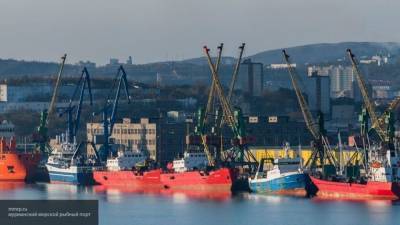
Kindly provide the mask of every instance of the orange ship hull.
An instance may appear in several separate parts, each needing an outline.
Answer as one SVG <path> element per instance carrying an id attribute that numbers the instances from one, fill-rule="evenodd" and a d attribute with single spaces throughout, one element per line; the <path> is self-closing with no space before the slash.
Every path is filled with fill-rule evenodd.
<path id="1" fill-rule="evenodd" d="M 143 173 L 139 173 L 134 171 L 94 171 L 93 176 L 94 180 L 98 183 L 107 186 L 115 186 L 135 188 L 141 189 L 144 188 L 163 188 L 160 180 L 161 170 L 152 170 Z"/>
<path id="2" fill-rule="evenodd" d="M 165 173 L 161 174 L 161 182 L 164 186 L 164 188 L 168 188 L 178 190 L 188 190 L 211 191 L 230 191 L 235 177 L 230 169 L 226 168 L 222 168 L 214 171 L 209 172 L 209 174 L 205 174 L 199 171 L 195 171 L 179 173 Z"/>
<path id="3" fill-rule="evenodd" d="M 94 171 L 93 175 L 96 182 L 106 186 L 127 186 L 139 188 L 155 188 L 177 190 L 187 190 L 210 191 L 231 191 L 232 186 L 235 176 L 231 169 L 224 168 L 209 172 L 209 174 L 199 171 L 194 171 L 179 173 L 165 173 L 158 169 L 149 171 L 142 174 L 132 171 Z"/>
<path id="4" fill-rule="evenodd" d="M 33 175 L 36 168 L 40 160 L 40 153 L 20 153 L 11 151 L 9 152 L 4 152 L 0 153 L 0 181 L 13 181 L 22 182 L 29 178 Z"/>

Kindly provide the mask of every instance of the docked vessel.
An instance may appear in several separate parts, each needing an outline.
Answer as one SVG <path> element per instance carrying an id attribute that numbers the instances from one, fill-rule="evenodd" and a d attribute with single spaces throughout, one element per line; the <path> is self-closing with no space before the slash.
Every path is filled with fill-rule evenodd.
<path id="1" fill-rule="evenodd" d="M 287 195 L 306 196 L 306 188 L 308 180 L 308 176 L 302 171 L 301 166 L 301 157 L 289 158 L 286 150 L 286 156 L 283 158 L 271 159 L 273 158 L 262 159 L 259 165 L 258 171 L 256 172 L 255 176 L 249 178 L 249 187 L 252 192 L 260 193 L 281 194 Z"/>
<path id="2" fill-rule="evenodd" d="M 94 177 L 95 181 L 103 185 L 110 186 L 128 186 L 140 188 L 155 188 L 177 190 L 200 190 L 209 191 L 213 190 L 222 191 L 230 191 L 235 176 L 234 171 L 226 168 L 217 169 L 210 171 L 206 171 L 206 161 L 207 159 L 204 153 L 185 153 L 182 159 L 175 160 L 168 166 L 168 170 L 164 171 L 160 169 L 156 169 L 147 171 L 126 170 L 114 171 L 94 171 Z"/>
<path id="3" fill-rule="evenodd" d="M 399 199 L 400 195 L 400 161 L 399 157 L 394 157 L 388 149 L 383 157 L 376 154 L 369 154 L 369 161 L 366 175 L 364 178 L 356 180 L 347 180 L 338 178 L 329 180 L 322 179 L 311 176 L 312 183 L 318 188 L 317 196 L 327 198 L 361 199 L 369 198 L 370 199 Z"/>
<path id="4" fill-rule="evenodd" d="M 80 153 L 80 149 L 84 147 L 83 144 L 77 145 L 75 141 L 71 143 L 64 140 L 60 145 L 58 149 L 54 149 L 50 156 L 48 158 L 46 165 L 49 174 L 49 178 L 51 183 L 60 183 L 83 184 L 81 185 L 90 184 L 94 184 L 93 174 L 93 170 L 100 167 L 100 164 L 98 162 L 97 157 L 88 157 Z"/>
<path id="5" fill-rule="evenodd" d="M 117 187 L 128 188 L 136 190 L 149 189 L 159 189 L 163 188 L 160 178 L 162 171 L 159 169 L 152 170 L 143 172 L 132 170 L 121 171 L 117 171 L 97 170 L 93 172 L 93 177 L 96 182 L 102 185 L 110 187 Z"/>
<path id="6" fill-rule="evenodd" d="M 161 174 L 161 182 L 166 189 L 183 190 L 189 190 L 212 191 L 230 191 L 232 187 L 232 184 L 236 176 L 233 170 L 226 168 L 220 168 L 208 172 L 199 170 L 193 171 L 182 172 L 164 173 Z"/>
<path id="7" fill-rule="evenodd" d="M 202 151 L 198 152 L 192 152 L 188 151 L 184 153 L 183 158 L 172 161 L 172 171 L 170 163 L 169 168 L 171 169 L 167 172 L 161 174 L 161 183 L 165 186 L 163 187 L 169 189 L 184 190 L 218 191 L 231 191 L 233 181 L 236 176 L 232 170 L 227 168 L 220 168 L 209 171 L 207 169 L 208 162 L 206 154 Z"/>
<path id="8" fill-rule="evenodd" d="M 110 186 L 125 186 L 142 188 L 144 186 L 160 188 L 161 187 L 160 178 L 161 170 L 158 169 L 146 171 L 142 171 L 136 170 L 136 166 L 143 166 L 146 162 L 146 156 L 142 152 L 138 151 L 129 151 L 119 150 L 116 157 L 110 157 L 107 159 L 105 168 L 98 169 L 92 173 L 95 181 L 100 184 Z"/>
<path id="9" fill-rule="evenodd" d="M 146 160 L 146 157 L 142 152 L 138 151 L 125 151 L 119 150 L 116 157 L 111 157 L 107 159 L 106 164 L 107 170 L 112 171 L 130 170 L 134 168 L 137 164 L 144 164 Z"/>
<path id="10" fill-rule="evenodd" d="M 28 179 L 33 175 L 40 160 L 40 152 L 18 152 L 16 149 L 16 142 L 15 138 L 11 138 L 8 144 L 5 138 L 2 138 L 0 142 L 0 181 L 16 181 L 20 182 L 24 181 Z"/>

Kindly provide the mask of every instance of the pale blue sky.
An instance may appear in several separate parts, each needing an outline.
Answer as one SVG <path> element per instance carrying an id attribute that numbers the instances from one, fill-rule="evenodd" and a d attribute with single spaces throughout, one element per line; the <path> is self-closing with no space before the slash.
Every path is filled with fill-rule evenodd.
<path id="1" fill-rule="evenodd" d="M 225 43 L 227 55 L 235 55 L 237 47 L 242 41 L 247 43 L 246 55 L 253 54 L 264 50 L 318 42 L 363 41 L 400 41 L 400 30 L 398 25 L 400 20 L 400 0 L 0 0 L 0 57 L 31 60 L 56 61 L 66 51 L 69 55 L 69 62 L 86 59 L 102 64 L 106 63 L 110 57 L 125 59 L 131 54 L 137 63 L 197 57 L 202 54 L 201 49 L 204 44 L 215 46 L 221 41 Z"/>

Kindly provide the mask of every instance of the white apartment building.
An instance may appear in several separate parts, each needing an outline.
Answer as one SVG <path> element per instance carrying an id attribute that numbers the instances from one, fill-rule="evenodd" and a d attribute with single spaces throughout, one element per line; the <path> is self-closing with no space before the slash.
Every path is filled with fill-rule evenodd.
<path id="1" fill-rule="evenodd" d="M 354 75 L 353 70 L 351 66 L 334 66 L 330 66 L 320 67 L 316 66 L 312 66 L 308 67 L 308 76 L 312 76 L 313 72 L 317 72 L 319 76 L 330 76 L 330 97 L 332 98 L 345 97 L 354 98 L 353 82 L 355 78 Z"/>

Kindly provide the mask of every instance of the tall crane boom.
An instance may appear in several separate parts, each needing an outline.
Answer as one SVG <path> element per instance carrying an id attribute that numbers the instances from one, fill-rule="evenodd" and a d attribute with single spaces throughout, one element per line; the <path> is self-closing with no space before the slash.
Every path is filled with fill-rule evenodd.
<path id="1" fill-rule="evenodd" d="M 103 117 L 103 134 L 104 138 L 103 151 L 99 153 L 101 160 L 106 161 L 110 148 L 109 143 L 109 139 L 113 132 L 113 128 L 116 120 L 116 116 L 119 102 L 121 89 L 123 84 L 128 103 L 130 103 L 130 97 L 128 89 L 128 83 L 125 70 L 121 64 L 118 70 L 116 80 L 118 83 L 117 89 L 113 100 L 110 106 L 109 95 L 107 98 L 104 106 L 102 111 Z M 114 84 L 110 91 L 112 92 L 115 86 Z M 111 114 L 109 117 L 109 111 L 111 107 Z"/>
<path id="2" fill-rule="evenodd" d="M 211 106 L 214 98 L 215 88 L 215 83 L 213 79 L 211 85 L 211 86 L 208 97 L 207 105 L 206 110 L 206 114 L 210 113 L 211 109 Z M 223 45 L 223 43 L 222 43 L 217 47 L 218 49 L 218 54 L 216 63 L 215 67 L 217 74 L 218 72 L 220 63 L 222 55 Z"/>
<path id="3" fill-rule="evenodd" d="M 296 72 L 291 65 L 292 65 L 289 59 L 289 55 L 287 54 L 285 50 L 283 50 L 284 59 L 288 69 L 291 81 L 295 91 L 299 104 L 302 113 L 307 127 L 314 138 L 315 139 L 320 139 L 321 135 L 321 132 L 318 125 L 314 120 L 310 111 L 307 105 L 307 103 L 302 93 L 299 85 L 297 80 L 298 74 L 297 76 Z"/>
<path id="4" fill-rule="evenodd" d="M 230 85 L 227 99 L 229 103 L 231 100 L 231 99 L 235 85 L 237 78 L 238 73 L 240 68 L 242 58 L 245 46 L 245 43 L 242 43 L 242 44 L 239 48 L 240 51 L 239 56 L 234 69 L 231 82 Z"/>
<path id="5" fill-rule="evenodd" d="M 366 84 L 356 63 L 354 54 L 352 53 L 350 49 L 347 49 L 348 56 L 352 64 L 353 70 L 355 73 L 357 82 L 361 92 L 363 99 L 363 101 L 370 117 L 372 126 L 371 126 L 376 132 L 382 141 L 386 141 L 387 140 L 387 136 L 385 133 L 384 129 L 380 123 L 377 115 L 373 101 L 369 97 Z"/>
<path id="6" fill-rule="evenodd" d="M 211 58 L 209 52 L 210 50 L 206 47 L 208 46 L 204 46 L 204 52 L 206 56 L 210 69 L 212 73 L 212 77 L 213 81 L 215 84 L 216 91 L 218 95 L 221 105 L 223 112 L 224 117 L 227 122 L 229 126 L 233 127 L 234 129 L 235 137 L 238 133 L 234 127 L 235 127 L 235 122 L 233 113 L 225 96 L 223 92 L 222 86 L 220 82 L 214 65 L 211 60 Z"/>
<path id="7" fill-rule="evenodd" d="M 130 97 L 128 89 L 128 83 L 125 70 L 124 70 L 123 66 L 120 66 L 118 72 L 118 74 L 121 74 L 119 78 L 118 85 L 115 97 L 113 103 L 113 105 L 110 120 L 110 136 L 112 133 L 113 127 L 116 119 L 116 115 L 119 101 L 120 98 L 121 86 L 124 85 L 125 94 L 129 104 L 130 102 Z"/>
<path id="8" fill-rule="evenodd" d="M 209 51 L 211 51 L 205 45 L 203 49 L 206 56 L 208 64 L 210 68 L 212 75 L 213 81 L 215 84 L 216 92 L 218 95 L 223 114 L 223 117 L 227 125 L 231 128 L 235 138 L 238 142 L 237 146 L 239 147 L 239 151 L 235 151 L 235 154 L 239 153 L 239 162 L 244 164 L 244 151 L 246 150 L 248 154 L 247 157 L 251 158 L 255 162 L 249 162 L 251 161 L 245 162 L 254 165 L 258 163 L 253 154 L 247 149 L 246 144 L 246 140 L 244 128 L 244 122 L 242 121 L 241 112 L 237 111 L 233 112 L 227 99 L 223 91 L 222 86 L 219 80 L 219 78 L 214 65 L 212 62 Z"/>
<path id="9" fill-rule="evenodd" d="M 338 168 L 338 164 L 329 146 L 328 140 L 325 136 L 323 128 L 323 119 L 322 115 L 323 114 L 319 115 L 319 120 L 317 124 L 312 116 L 311 112 L 303 95 L 297 80 L 298 75 L 292 65 L 289 59 L 290 56 L 283 49 L 283 54 L 285 62 L 286 62 L 292 84 L 294 88 L 298 101 L 300 107 L 307 127 L 313 137 L 315 142 L 314 150 L 311 156 L 307 161 L 304 166 L 309 167 L 311 162 L 311 167 L 315 167 L 316 160 L 319 159 L 319 163 L 323 168 L 325 165 L 325 161 L 328 160 L 328 162 L 336 168 Z"/>
<path id="10" fill-rule="evenodd" d="M 66 113 L 67 115 L 67 138 L 68 142 L 72 143 L 74 140 L 77 134 L 79 126 L 82 108 L 84 95 L 85 95 L 85 90 L 87 89 L 88 90 L 90 105 L 92 105 L 93 104 L 90 80 L 90 76 L 86 68 L 87 67 L 83 68 L 82 73 L 74 91 L 69 101 L 69 105 L 68 106 L 62 114 Z M 78 92 L 80 93 L 78 102 L 77 106 L 73 105 L 75 103 L 75 99 Z M 73 119 L 73 117 L 74 112 L 75 113 L 75 117 Z"/>
<path id="11" fill-rule="evenodd" d="M 215 97 L 214 95 L 216 94 L 220 96 L 215 79 L 212 79 L 211 87 L 209 92 L 206 110 L 205 111 L 200 109 L 198 115 L 198 125 L 196 128 L 196 133 L 200 135 L 203 147 L 208 159 L 209 164 L 214 167 L 215 161 L 210 151 L 209 147 L 207 143 L 207 136 L 204 132 L 205 124 L 209 115 L 211 114 L 212 109 L 212 105 L 214 101 Z M 239 58 L 235 66 L 232 78 L 231 84 L 231 88 L 228 95 L 232 95 L 232 91 L 234 86 L 239 69 L 243 52 L 244 47 L 244 43 L 238 48 L 241 50 L 240 53 Z M 223 42 L 217 47 L 218 53 L 215 65 L 213 64 L 212 66 L 215 70 L 215 74 L 218 74 L 218 71 L 221 60 L 223 47 Z M 219 109 L 215 111 L 215 128 L 222 126 L 222 122 Z M 218 160 L 220 155 L 217 155 Z M 209 61 L 211 63 L 211 57 Z M 243 132 L 238 134 L 241 135 Z M 227 102 L 229 103 L 229 99 Z M 214 132 L 217 130 L 213 130 Z M 224 106 L 220 107 L 223 108 Z"/>
<path id="12" fill-rule="evenodd" d="M 233 93 L 234 88 L 236 83 L 237 77 L 240 67 L 244 50 L 245 46 L 245 42 L 244 44 L 243 42 L 241 46 L 239 46 L 239 56 L 237 62 L 236 62 L 234 70 L 232 75 L 231 82 L 229 88 L 228 97 L 227 95 L 227 100 L 230 105 L 231 101 L 231 100 Z M 225 120 L 221 119 L 223 120 L 220 120 L 220 125 L 219 123 L 220 129 L 223 125 Z"/>
<path id="13" fill-rule="evenodd" d="M 80 94 L 78 105 L 75 116 L 74 132 L 75 136 L 79 128 L 81 114 L 83 101 L 84 96 L 86 88 L 88 90 L 89 100 L 90 101 L 89 104 L 92 105 L 93 103 L 93 99 L 92 95 L 91 86 L 90 76 L 88 71 L 86 67 L 84 67 L 77 87 L 79 87 L 79 85 L 81 85 Z M 74 100 L 74 96 L 73 96 L 70 102 L 70 106 L 71 108 L 72 100 L 73 98 Z M 75 94 L 78 89 L 77 88 L 74 94 L 75 96 Z"/>
<path id="14" fill-rule="evenodd" d="M 205 124 L 207 119 L 207 116 L 211 113 L 213 101 L 214 101 L 214 95 L 216 91 L 215 84 L 214 80 L 212 80 L 207 103 L 206 109 L 205 113 L 204 110 L 200 109 L 198 117 L 199 122 L 198 123 L 199 126 L 197 127 L 199 134 L 201 138 L 202 144 L 210 166 L 215 166 L 215 160 L 210 151 L 209 147 L 207 143 L 206 136 L 204 133 Z M 216 71 L 218 71 L 222 55 L 223 46 L 223 42 L 216 48 L 218 49 L 218 53 L 217 60 L 215 65 Z"/>
<path id="15" fill-rule="evenodd" d="M 383 128 L 385 125 L 385 120 L 389 113 L 390 113 L 395 109 L 397 108 L 400 102 L 400 97 L 397 97 L 392 101 L 383 113 L 378 119 L 375 124 L 372 124 L 372 126 L 373 128 L 379 126 Z"/>
<path id="16" fill-rule="evenodd" d="M 48 124 L 49 120 L 49 119 L 52 115 L 55 108 L 56 101 L 57 101 L 59 86 L 60 86 L 61 78 L 63 71 L 67 55 L 68 54 L 64 54 L 61 58 L 61 62 L 58 74 L 52 97 L 48 110 L 46 120 L 46 124 Z"/>

